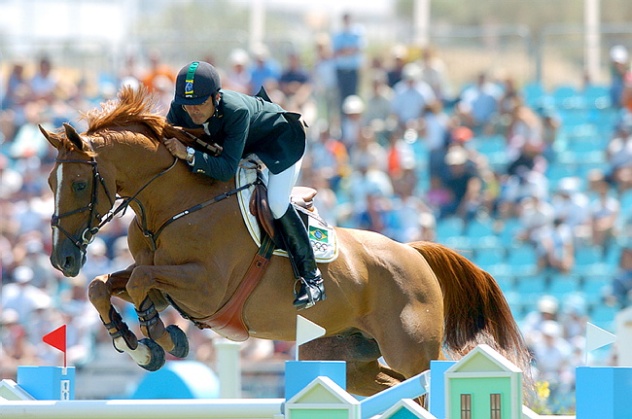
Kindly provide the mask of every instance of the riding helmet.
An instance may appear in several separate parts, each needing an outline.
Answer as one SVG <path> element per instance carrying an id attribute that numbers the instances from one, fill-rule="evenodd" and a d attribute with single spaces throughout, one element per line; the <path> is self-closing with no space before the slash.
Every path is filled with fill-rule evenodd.
<path id="1" fill-rule="evenodd" d="M 176 81 L 174 103 L 181 105 L 199 105 L 203 103 L 212 95 L 218 92 L 221 87 L 220 77 L 218 72 L 213 65 L 203 61 L 193 61 L 181 69 L 178 74 Z"/>

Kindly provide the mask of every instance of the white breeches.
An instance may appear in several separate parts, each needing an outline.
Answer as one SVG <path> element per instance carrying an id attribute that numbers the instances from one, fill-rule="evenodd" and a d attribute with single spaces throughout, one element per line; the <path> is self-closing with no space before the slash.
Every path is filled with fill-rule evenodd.
<path id="1" fill-rule="evenodd" d="M 275 175 L 271 173 L 268 174 L 267 190 L 269 205 L 274 219 L 279 219 L 284 215 L 288 208 L 291 192 L 298 178 L 302 162 L 302 158 L 293 165 L 284 171 Z"/>

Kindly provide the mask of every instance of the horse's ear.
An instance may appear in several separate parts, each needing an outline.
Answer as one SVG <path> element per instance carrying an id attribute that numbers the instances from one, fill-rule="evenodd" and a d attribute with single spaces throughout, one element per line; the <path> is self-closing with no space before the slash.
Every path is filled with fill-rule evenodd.
<path id="1" fill-rule="evenodd" d="M 91 149 L 90 148 L 81 136 L 77 132 L 73 126 L 68 123 L 64 123 L 63 126 L 65 130 L 66 136 L 71 143 L 76 146 L 78 150 L 86 152 Z"/>
<path id="2" fill-rule="evenodd" d="M 44 136 L 54 148 L 58 149 L 62 146 L 62 142 L 58 135 L 55 134 L 48 131 L 40 124 L 37 125 Z"/>

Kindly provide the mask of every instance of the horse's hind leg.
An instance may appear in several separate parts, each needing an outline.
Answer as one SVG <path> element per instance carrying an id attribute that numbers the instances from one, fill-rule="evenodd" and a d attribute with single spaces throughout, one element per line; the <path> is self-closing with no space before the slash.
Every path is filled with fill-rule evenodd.
<path id="1" fill-rule="evenodd" d="M 351 393 L 361 396 L 370 396 L 398 384 L 405 380 L 404 376 L 393 370 L 379 363 L 378 359 L 381 355 L 377 343 L 373 340 L 356 331 L 352 331 L 341 335 L 316 339 L 301 346 L 299 355 L 301 359 L 328 360 L 344 360 L 347 364 L 347 390 Z"/>
<path id="2" fill-rule="evenodd" d="M 146 369 L 152 371 L 159 369 L 164 363 L 165 358 L 163 349 L 155 343 L 145 339 L 139 341 L 135 335 L 129 328 L 110 301 L 113 294 L 127 301 L 131 301 L 125 291 L 125 285 L 129 277 L 129 270 L 115 273 L 98 276 L 90 283 L 88 292 L 90 301 L 98 312 L 103 323 L 112 338 L 115 349 L 120 352 L 126 352 L 134 359 L 137 364 Z"/>

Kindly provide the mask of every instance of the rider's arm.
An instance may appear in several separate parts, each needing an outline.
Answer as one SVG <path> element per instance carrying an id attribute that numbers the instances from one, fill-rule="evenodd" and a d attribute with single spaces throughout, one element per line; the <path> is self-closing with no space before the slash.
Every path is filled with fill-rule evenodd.
<path id="1" fill-rule="evenodd" d="M 242 157 L 249 131 L 250 115 L 249 111 L 245 108 L 239 108 L 233 112 L 224 114 L 222 120 L 223 127 L 221 133 L 223 139 L 223 152 L 217 157 L 198 151 L 195 152 L 194 163 L 192 169 L 194 173 L 200 173 L 221 181 L 227 181 L 234 177 L 237 171 L 238 165 Z M 218 122 L 211 119 L 211 123 Z"/>

